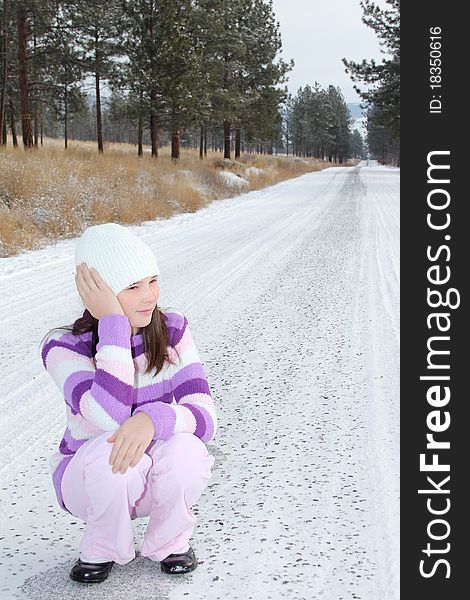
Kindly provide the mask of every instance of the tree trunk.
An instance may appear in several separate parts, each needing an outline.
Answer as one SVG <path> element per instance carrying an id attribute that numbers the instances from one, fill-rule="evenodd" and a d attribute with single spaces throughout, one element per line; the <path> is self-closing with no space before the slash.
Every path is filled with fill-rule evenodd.
<path id="1" fill-rule="evenodd" d="M 138 125 L 138 157 L 142 157 L 143 155 L 143 121 L 142 114 L 143 113 L 139 112 Z"/>
<path id="2" fill-rule="evenodd" d="M 102 125 L 101 103 L 100 92 L 100 74 L 96 69 L 95 74 L 95 81 L 96 103 L 96 118 L 97 134 L 98 150 L 100 154 L 104 152 L 103 144 Z"/>
<path id="3" fill-rule="evenodd" d="M 157 158 L 158 156 L 157 137 L 156 114 L 152 111 L 150 118 L 150 124 L 151 146 L 151 156 Z"/>
<path id="4" fill-rule="evenodd" d="M 6 133 L 6 113 L 5 109 L 6 105 L 6 87 L 8 71 L 8 54 L 7 56 L 8 45 L 7 10 L 6 3 L 3 3 L 3 20 L 1 24 L 2 32 L 3 46 L 1 50 L 3 58 L 2 70 L 0 88 L 0 128 L 2 133 L 1 138 L 1 144 L 5 146 L 7 142 Z"/>
<path id="5" fill-rule="evenodd" d="M 41 118 L 40 127 L 40 134 L 41 146 L 43 146 L 43 123 Z"/>
<path id="6" fill-rule="evenodd" d="M 95 26 L 95 84 L 96 106 L 96 133 L 99 153 L 104 153 L 103 141 L 102 122 L 101 99 L 100 89 L 101 61 L 100 51 L 98 50 L 99 40 L 98 30 Z"/>
<path id="7" fill-rule="evenodd" d="M 23 144 L 26 150 L 33 146 L 33 139 L 31 123 L 31 118 L 29 104 L 29 96 L 27 70 L 27 28 L 25 6 L 19 1 L 17 11 L 18 48 L 18 64 L 19 86 L 22 116 L 22 128 Z"/>
<path id="8" fill-rule="evenodd" d="M 15 117 L 14 108 L 12 100 L 10 95 L 9 101 L 10 115 L 10 126 L 13 146 L 16 147 L 18 146 L 18 142 L 17 138 L 16 129 Z"/>
<path id="9" fill-rule="evenodd" d="M 138 138 L 137 142 L 138 146 L 138 157 L 143 157 L 143 113 L 142 115 L 143 107 L 143 92 L 140 88 L 139 95 L 139 105 L 138 128 L 138 133 L 137 131 Z"/>
<path id="10" fill-rule="evenodd" d="M 241 129 L 240 125 L 238 125 L 235 130 L 236 134 L 235 141 L 235 159 L 240 158 L 241 152 L 240 148 L 241 144 Z"/>
<path id="11" fill-rule="evenodd" d="M 157 158 L 158 156 L 157 128 L 157 117 L 155 111 L 156 94 L 155 90 L 151 90 L 150 94 L 151 102 L 150 130 L 151 142 L 151 156 Z"/>
<path id="12" fill-rule="evenodd" d="M 158 158 L 157 128 L 156 109 L 156 90 L 151 87 L 150 94 L 150 126 L 151 148 L 151 154 L 152 158 Z M 155 3 L 152 1 L 150 4 L 149 27 L 149 35 L 151 44 L 154 40 L 155 14 L 154 16 Z"/>
<path id="13" fill-rule="evenodd" d="M 230 159 L 231 133 L 231 125 L 229 121 L 224 121 L 224 159 Z"/>
<path id="14" fill-rule="evenodd" d="M 204 156 L 207 157 L 207 125 L 208 124 L 204 123 Z"/>
<path id="15" fill-rule="evenodd" d="M 38 112 L 37 107 L 35 107 L 34 112 L 34 145 L 37 149 L 38 148 L 39 140 L 39 127 Z"/>
<path id="16" fill-rule="evenodd" d="M 66 82 L 65 86 L 64 95 L 64 146 L 66 150 L 68 146 L 68 85 Z"/>
<path id="17" fill-rule="evenodd" d="M 201 127 L 200 131 L 199 150 L 199 158 L 202 159 L 203 159 L 203 155 L 204 135 L 204 124 L 202 124 Z"/>
<path id="18" fill-rule="evenodd" d="M 38 108 L 37 104 L 39 104 L 37 98 L 34 103 L 34 147 L 38 149 L 39 133 Z M 36 36 L 34 33 L 33 38 L 33 56 L 36 56 L 37 49 L 36 51 L 37 43 Z"/>
<path id="19" fill-rule="evenodd" d="M 172 130 L 171 151 L 171 157 L 172 161 L 177 161 L 180 157 L 180 131 L 178 127 L 174 126 Z"/>

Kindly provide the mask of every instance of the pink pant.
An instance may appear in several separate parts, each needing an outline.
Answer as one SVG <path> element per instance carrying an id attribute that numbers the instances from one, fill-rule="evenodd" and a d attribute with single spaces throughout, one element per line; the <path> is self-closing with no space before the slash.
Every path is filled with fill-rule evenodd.
<path id="1" fill-rule="evenodd" d="M 109 460 L 113 444 L 106 441 L 111 433 L 105 432 L 83 443 L 66 467 L 62 481 L 62 492 L 65 505 L 72 514 L 86 522 L 85 530 L 80 546 L 80 559 L 87 562 L 104 562 L 112 560 L 122 566 L 135 558 L 135 551 L 132 522 L 134 518 L 150 516 L 140 553 L 154 561 L 160 561 L 175 551 L 185 546 L 192 534 L 197 519 L 189 508 L 198 500 L 208 483 L 215 458 L 209 454 L 205 444 L 192 433 L 176 433 L 168 441 L 158 440 L 148 453 L 144 454 L 137 465 L 128 468 L 125 474 L 113 473 Z"/>

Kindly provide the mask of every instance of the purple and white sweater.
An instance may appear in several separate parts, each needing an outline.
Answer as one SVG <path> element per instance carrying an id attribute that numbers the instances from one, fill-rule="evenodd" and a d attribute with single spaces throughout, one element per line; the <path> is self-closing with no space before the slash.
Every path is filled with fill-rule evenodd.
<path id="1" fill-rule="evenodd" d="M 185 316 L 182 312 L 173 309 L 164 313 L 169 335 L 167 350 L 171 362 L 165 361 L 159 373 L 154 377 L 155 370 L 145 375 L 147 360 L 143 346 L 143 333 L 131 335 L 131 327 L 127 316 L 119 314 L 106 315 L 97 322 L 99 339 L 95 355 L 96 369 L 93 363 L 91 351 L 91 331 L 74 337 L 71 332 L 55 331 L 43 343 L 41 351 L 43 365 L 57 385 L 65 400 L 67 426 L 58 450 L 48 459 L 59 506 L 69 513 L 63 501 L 61 487 L 62 476 L 73 455 L 84 442 L 106 431 L 114 432 L 124 421 L 137 412 L 147 412 L 155 424 L 155 435 L 147 449 L 147 454 L 157 439 L 167 440 L 176 432 L 191 432 L 206 443 L 212 442 L 217 428 L 217 417 L 206 375 Z"/>

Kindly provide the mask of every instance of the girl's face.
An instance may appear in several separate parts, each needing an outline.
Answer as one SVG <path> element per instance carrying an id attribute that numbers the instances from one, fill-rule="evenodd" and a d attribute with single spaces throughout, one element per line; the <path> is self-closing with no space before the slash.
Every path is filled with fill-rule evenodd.
<path id="1" fill-rule="evenodd" d="M 149 324 L 159 296 L 159 286 L 157 276 L 152 276 L 144 279 L 126 288 L 117 294 L 117 297 L 125 314 L 128 318 L 132 328 L 132 335 L 136 334 L 139 328 L 145 327 Z M 141 312 L 149 308 L 148 312 Z"/>

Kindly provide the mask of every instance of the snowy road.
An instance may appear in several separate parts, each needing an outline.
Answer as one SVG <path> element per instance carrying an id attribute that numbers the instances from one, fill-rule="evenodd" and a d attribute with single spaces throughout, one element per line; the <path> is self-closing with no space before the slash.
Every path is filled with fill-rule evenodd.
<path id="1" fill-rule="evenodd" d="M 342 600 L 398 600 L 399 596 L 399 170 L 361 164 L 355 168 L 332 168 L 215 203 L 197 213 L 131 227 L 155 250 L 161 270 L 160 307 L 173 306 L 185 311 L 201 355 L 218 410 L 219 430 L 209 450 L 216 458 L 211 481 L 194 511 L 198 519 L 192 542 L 201 565 L 191 574 L 178 577 L 162 574 L 158 565 L 140 556 L 140 545 L 148 518 L 134 521 L 137 557 L 126 566 L 115 565 L 107 582 L 89 587 L 69 580 L 68 573 L 77 556 L 84 525 L 57 507 L 46 460 L 58 445 L 65 426 L 64 402 L 41 363 L 37 347 L 43 335 L 55 325 L 71 323 L 83 310 L 74 284 L 73 240 L 0 261 L 1 355 L 2 374 L 0 470 L 1 474 L 0 599 L 6 599 L 209 600 Z"/>

